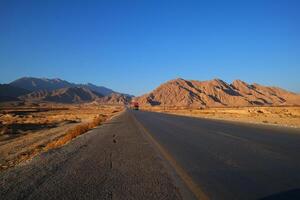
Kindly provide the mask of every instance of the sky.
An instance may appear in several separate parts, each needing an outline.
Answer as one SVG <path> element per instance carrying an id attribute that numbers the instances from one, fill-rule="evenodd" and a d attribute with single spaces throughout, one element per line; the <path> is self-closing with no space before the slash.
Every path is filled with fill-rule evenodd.
<path id="1" fill-rule="evenodd" d="M 200 80 L 207 80 L 219 78 L 229 83 L 236 79 L 240 79 L 250 83 L 258 83 L 271 86 L 278 86 L 296 92 L 300 92 L 300 0 L 256 0 L 224 1 L 208 0 L 204 1 L 150 0 L 105 0 L 101 1 L 85 0 L 81 1 L 73 0 L 18 0 L 0 0 L 0 83 L 7 83 L 23 76 L 59 78 L 76 83 L 91 83 L 108 87 L 120 92 L 138 95 L 148 92 L 168 80 L 181 77 L 185 79 Z"/>

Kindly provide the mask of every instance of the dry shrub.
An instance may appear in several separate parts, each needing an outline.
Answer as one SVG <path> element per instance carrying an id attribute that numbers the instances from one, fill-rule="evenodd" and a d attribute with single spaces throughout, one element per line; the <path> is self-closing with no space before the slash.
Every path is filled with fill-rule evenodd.
<path id="1" fill-rule="evenodd" d="M 90 124 L 91 127 L 92 125 L 92 129 L 93 128 L 99 125 L 109 117 L 106 115 L 100 114 L 102 115 L 99 115 L 93 119 L 93 120 Z"/>
<path id="2" fill-rule="evenodd" d="M 61 146 L 65 144 L 74 138 L 88 131 L 97 126 L 98 126 L 107 119 L 107 115 L 100 115 L 96 117 L 95 117 L 92 122 L 81 124 L 74 127 L 70 129 L 66 132 L 66 135 L 56 140 L 51 142 L 46 145 L 45 149 L 56 148 Z"/>
<path id="3" fill-rule="evenodd" d="M 6 126 L 2 126 L 4 127 L 0 127 L 0 135 L 3 135 L 8 134 L 6 135 L 10 134 L 13 134 L 13 130 L 10 128 Z"/>

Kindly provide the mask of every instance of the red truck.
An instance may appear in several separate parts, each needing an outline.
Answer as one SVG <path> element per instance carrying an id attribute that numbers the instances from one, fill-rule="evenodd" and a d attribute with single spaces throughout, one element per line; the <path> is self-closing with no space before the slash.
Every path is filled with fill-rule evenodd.
<path id="1" fill-rule="evenodd" d="M 139 110 L 139 103 L 137 102 L 131 102 L 131 109 L 135 110 Z"/>

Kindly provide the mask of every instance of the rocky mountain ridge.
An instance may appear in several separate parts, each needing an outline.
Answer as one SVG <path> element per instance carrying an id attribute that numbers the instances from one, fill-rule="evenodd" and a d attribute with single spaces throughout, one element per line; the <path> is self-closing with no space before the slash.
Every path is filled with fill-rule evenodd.
<path id="1" fill-rule="evenodd" d="M 249 106 L 267 106 L 290 105 L 300 105 L 300 95 L 277 87 L 270 87 L 257 84 L 249 84 L 240 80 L 236 80 L 229 84 L 219 79 L 215 79 L 207 81 L 186 80 L 179 78 L 164 83 L 151 92 L 134 99 L 142 105 L 147 105 L 151 106 L 160 105 L 174 106 L 193 107 L 216 107 Z"/>
<path id="2" fill-rule="evenodd" d="M 82 103 L 95 101 L 103 104 L 107 103 L 108 104 L 126 104 L 130 102 L 132 95 L 124 94 L 116 92 L 108 88 L 102 86 L 98 86 L 90 83 L 86 84 L 76 84 L 60 79 L 37 78 L 31 77 L 24 77 L 7 84 L 0 85 L 0 102 L 13 101 L 40 102 L 68 103 Z"/>
<path id="3" fill-rule="evenodd" d="M 93 101 L 99 98 L 103 97 L 104 96 L 100 94 L 90 90 L 86 88 L 78 87 L 65 87 L 67 88 L 63 88 L 49 91 L 50 90 L 40 90 L 18 97 L 22 100 L 29 101 L 34 101 L 38 102 L 43 101 L 49 102 L 64 103 L 80 103 Z"/>
<path id="4" fill-rule="evenodd" d="M 102 86 L 98 86 L 90 83 L 84 84 L 77 84 L 73 83 L 57 78 L 53 79 L 43 78 L 28 77 L 24 77 L 19 79 L 18 79 L 9 83 L 10 85 L 28 90 L 34 92 L 34 91 L 45 90 L 49 91 L 58 89 L 74 87 L 79 87 L 86 88 L 101 94 L 105 96 L 116 92 L 111 89 Z"/>

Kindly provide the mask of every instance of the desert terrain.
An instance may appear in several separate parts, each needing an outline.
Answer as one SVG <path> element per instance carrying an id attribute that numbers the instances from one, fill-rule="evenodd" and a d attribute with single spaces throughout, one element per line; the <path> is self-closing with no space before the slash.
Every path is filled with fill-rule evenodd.
<path id="1" fill-rule="evenodd" d="M 0 170 L 6 169 L 12 167 L 21 162 L 29 159 L 41 152 L 64 145 L 77 136 L 99 125 L 108 119 L 117 114 L 123 109 L 123 106 L 84 104 L 56 104 L 42 103 L 32 105 L 10 106 L 6 104 L 0 106 Z"/>
<path id="2" fill-rule="evenodd" d="M 156 1 L 146 0 L 134 1 L 34 0 L 28 1 L 0 0 L 0 183 L 0 200 L 280 200 L 300 200 L 300 27 L 300 0 L 282 0 L 238 1 L 234 0 L 202 1 Z"/>
<path id="3" fill-rule="evenodd" d="M 300 106 L 300 95 L 296 93 L 277 87 L 271 86 L 266 86 L 256 83 L 252 83 L 250 84 L 240 80 L 235 80 L 231 83 L 228 83 L 220 79 L 216 79 L 203 81 L 193 80 L 186 80 L 181 78 L 177 78 L 163 83 L 152 91 L 139 97 L 134 98 L 134 100 L 139 102 L 142 106 L 172 106 L 194 108 L 230 107 L 269 106 L 291 106 L 296 105 Z"/>
<path id="4" fill-rule="evenodd" d="M 198 109 L 192 108 L 163 106 L 145 106 L 140 108 L 143 110 L 157 112 L 161 112 L 178 115 L 195 117 L 204 118 L 218 119 L 223 120 L 236 121 L 248 123 L 254 123 L 275 125 L 291 127 L 300 128 L 300 106 L 294 106 L 286 107 L 288 106 L 262 107 L 256 107 L 220 108 L 204 108 Z"/>
<path id="5" fill-rule="evenodd" d="M 277 124 L 276 125 L 295 127 L 300 127 L 300 95 L 283 89 L 278 87 L 270 86 L 265 86 L 255 83 L 250 84 L 240 80 L 234 80 L 231 84 L 220 79 L 216 79 L 204 81 L 188 80 L 179 78 L 165 82 L 150 92 L 141 96 L 134 98 L 141 105 L 141 109 L 151 111 L 164 112 L 174 114 L 197 117 L 230 120 L 252 123 Z"/>
<path id="6" fill-rule="evenodd" d="M 298 170 L 300 165 L 297 159 L 300 139 L 300 95 L 277 87 L 260 85 L 256 83 L 249 84 L 240 80 L 227 83 L 219 79 L 204 81 L 186 80 L 179 78 L 164 83 L 149 93 L 137 97 L 92 84 L 76 84 L 59 79 L 22 78 L 7 84 L 0 85 L 0 180 L 0 196 L 6 199 L 89 199 L 96 197 L 102 199 L 242 199 L 245 195 L 252 199 L 259 199 L 286 189 L 287 184 L 294 188 L 299 184 Z M 139 105 L 140 110 L 131 109 L 133 105 Z M 285 175 L 282 171 L 290 172 Z M 272 184 L 268 184 L 272 178 Z"/>
<path id="7" fill-rule="evenodd" d="M 54 79 L 27 77 L 24 77 L 7 84 L 0 84 L 0 170 L 6 169 L 31 158 L 41 152 L 54 148 L 60 147 L 67 143 L 74 138 L 101 124 L 108 119 L 120 112 L 131 99 L 131 95 L 124 94 L 116 92 L 106 87 L 94 85 L 90 83 L 82 84 L 77 84 L 59 79 Z"/>
<path id="8" fill-rule="evenodd" d="M 24 160 L 28 159 L 40 152 L 63 145 L 75 137 L 98 125 L 119 112 L 132 101 L 138 102 L 142 110 L 159 112 L 196 117 L 245 122 L 269 124 L 300 128 L 300 95 L 277 87 L 265 86 L 256 83 L 250 84 L 240 80 L 236 80 L 231 83 L 227 83 L 220 79 L 216 79 L 204 81 L 188 80 L 178 78 L 163 83 L 151 92 L 138 97 L 116 92 L 108 88 L 91 84 L 76 84 L 60 79 L 55 79 L 24 77 L 7 84 L 0 85 L 0 156 L 0 169 L 5 169 L 13 166 Z"/>

